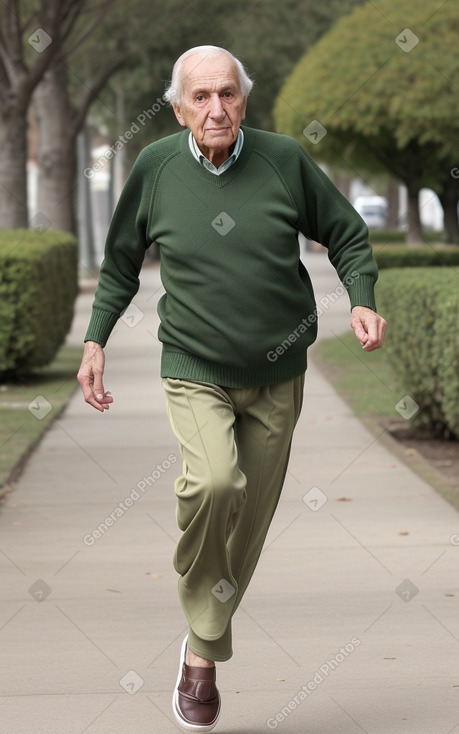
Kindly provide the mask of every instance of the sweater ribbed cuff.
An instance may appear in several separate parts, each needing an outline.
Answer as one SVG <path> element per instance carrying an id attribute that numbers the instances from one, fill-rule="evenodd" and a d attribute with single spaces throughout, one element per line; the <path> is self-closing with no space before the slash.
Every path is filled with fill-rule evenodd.
<path id="1" fill-rule="evenodd" d="M 351 305 L 351 309 L 356 306 L 364 306 L 376 311 L 376 305 L 374 293 L 374 277 L 367 275 L 360 275 L 360 277 L 354 279 L 347 287 Z"/>
<path id="2" fill-rule="evenodd" d="M 91 340 L 100 343 L 102 347 L 104 347 L 109 337 L 111 332 L 119 317 L 119 314 L 103 310 L 93 306 L 92 313 L 86 334 L 84 340 L 84 342 Z"/>

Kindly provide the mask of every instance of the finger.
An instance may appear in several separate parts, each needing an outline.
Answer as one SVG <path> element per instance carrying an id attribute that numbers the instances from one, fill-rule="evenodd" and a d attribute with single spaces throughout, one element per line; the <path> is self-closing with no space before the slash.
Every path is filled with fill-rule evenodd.
<path id="1" fill-rule="evenodd" d="M 101 412 L 109 409 L 111 403 L 113 403 L 113 398 L 109 396 L 108 397 L 104 397 L 99 401 L 92 393 L 86 400 L 87 403 L 94 407 Z"/>
<path id="2" fill-rule="evenodd" d="M 84 399 L 87 403 L 101 412 L 103 412 L 108 409 L 113 400 L 109 392 L 102 393 L 100 399 L 97 399 L 93 389 L 91 376 L 79 373 L 78 375 L 78 379 L 83 393 Z"/>
<path id="3" fill-rule="evenodd" d="M 364 345 L 363 344 L 363 349 L 368 352 L 377 349 L 380 345 L 380 341 L 377 332 L 372 328 L 368 335 L 368 339 Z"/>
<path id="4" fill-rule="evenodd" d="M 373 321 L 369 325 L 369 338 L 364 348 L 367 351 L 372 351 L 379 348 L 383 345 L 384 339 L 385 329 L 387 324 L 383 319 L 379 318 Z"/>
<path id="5" fill-rule="evenodd" d="M 105 408 L 95 397 L 93 393 L 90 385 L 85 385 L 81 385 L 85 402 L 87 403 L 101 412 L 104 412 Z"/>
<path id="6" fill-rule="evenodd" d="M 100 403 L 104 399 L 105 390 L 103 384 L 102 376 L 102 372 L 98 372 L 94 371 L 94 375 L 93 394 Z"/>
<path id="7" fill-rule="evenodd" d="M 88 402 L 99 410 L 103 411 L 108 410 L 110 406 L 113 402 L 113 398 L 110 393 L 105 393 L 100 399 L 91 392 L 91 398 L 86 402 Z"/>
<path id="8" fill-rule="evenodd" d="M 109 405 L 113 403 L 113 397 L 110 396 L 112 395 L 104 395 L 101 399 L 97 401 L 99 404 L 104 405 L 108 407 Z"/>
<path id="9" fill-rule="evenodd" d="M 351 327 L 353 328 L 355 335 L 361 344 L 365 344 L 368 339 L 368 335 L 366 330 L 361 320 L 359 319 L 353 319 L 351 322 Z"/>
<path id="10" fill-rule="evenodd" d="M 108 409 L 108 405 L 107 408 L 102 404 L 97 401 L 95 397 L 91 395 L 90 397 L 86 399 L 86 402 L 100 412 L 105 412 L 106 409 Z"/>
<path id="11" fill-rule="evenodd" d="M 91 384 L 91 380 L 89 376 L 84 374 L 79 373 L 77 377 L 85 400 L 87 402 L 94 397 Z"/>
<path id="12" fill-rule="evenodd" d="M 377 324 L 375 320 L 372 319 L 367 322 L 366 326 L 367 332 L 367 340 L 365 344 L 367 351 L 372 350 L 379 341 Z"/>

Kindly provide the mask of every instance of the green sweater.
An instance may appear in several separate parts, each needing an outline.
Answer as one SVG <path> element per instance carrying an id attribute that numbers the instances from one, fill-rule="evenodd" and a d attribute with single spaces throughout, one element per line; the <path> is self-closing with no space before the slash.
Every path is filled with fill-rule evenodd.
<path id="1" fill-rule="evenodd" d="M 140 270 L 146 249 L 154 240 L 160 245 L 161 277 L 165 292 L 158 304 L 160 323 L 158 336 L 162 344 L 161 376 L 207 382 L 238 388 L 277 383 L 303 373 L 307 364 L 307 349 L 317 336 L 317 316 L 311 280 L 299 257 L 298 231 L 327 247 L 329 258 L 349 294 L 351 306 L 362 305 L 375 309 L 373 289 L 378 274 L 364 221 L 298 143 L 290 137 L 244 127 L 244 145 L 238 160 L 219 177 L 205 169 L 193 156 L 188 145 L 188 129 L 152 143 L 141 152 L 126 183 L 111 222 L 86 339 L 105 344 L 117 320 L 138 290 Z"/>

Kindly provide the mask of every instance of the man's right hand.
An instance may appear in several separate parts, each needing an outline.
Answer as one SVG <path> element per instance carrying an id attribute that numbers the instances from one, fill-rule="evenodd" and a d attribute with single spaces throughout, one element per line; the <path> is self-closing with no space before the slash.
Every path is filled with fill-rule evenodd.
<path id="1" fill-rule="evenodd" d="M 97 342 L 88 340 L 85 344 L 83 356 L 79 371 L 77 377 L 84 396 L 85 401 L 101 412 L 109 409 L 109 405 L 113 402 L 110 392 L 104 392 L 103 377 L 105 362 L 105 356 L 102 346 Z"/>

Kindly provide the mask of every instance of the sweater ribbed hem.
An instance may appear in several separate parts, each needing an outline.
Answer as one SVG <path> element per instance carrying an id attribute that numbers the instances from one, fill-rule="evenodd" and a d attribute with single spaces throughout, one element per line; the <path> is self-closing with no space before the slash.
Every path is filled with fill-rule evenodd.
<path id="1" fill-rule="evenodd" d="M 374 293 L 374 277 L 364 274 L 355 279 L 347 288 L 352 309 L 355 306 L 364 306 L 376 311 L 376 305 Z"/>
<path id="2" fill-rule="evenodd" d="M 163 346 L 161 362 L 161 377 L 211 383 L 225 387 L 242 389 L 278 383 L 294 378 L 305 372 L 307 365 L 307 356 L 306 352 L 289 357 L 282 355 L 272 362 L 267 359 L 267 364 L 261 368 L 254 369 L 230 367 L 209 362 L 185 353 L 167 350 L 167 347 Z"/>
<path id="3" fill-rule="evenodd" d="M 104 347 L 109 337 L 111 332 L 119 317 L 119 314 L 111 312 L 95 307 L 93 307 L 91 317 L 85 337 L 84 342 L 90 340 L 98 342 Z"/>

